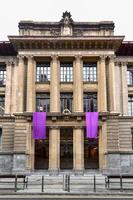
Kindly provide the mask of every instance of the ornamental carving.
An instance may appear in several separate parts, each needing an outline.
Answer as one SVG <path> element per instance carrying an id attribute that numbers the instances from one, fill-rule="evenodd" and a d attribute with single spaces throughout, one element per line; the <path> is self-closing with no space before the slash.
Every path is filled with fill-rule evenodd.
<path id="1" fill-rule="evenodd" d="M 61 20 L 60 23 L 66 25 L 64 26 L 68 26 L 73 23 L 73 18 L 72 20 L 70 12 L 66 12 L 68 11 L 64 12 Z"/>
<path id="2" fill-rule="evenodd" d="M 66 12 L 68 11 L 64 12 L 62 18 L 60 22 L 61 26 L 61 35 L 63 36 L 67 36 L 72 35 L 72 26 L 73 20 L 72 20 L 70 12 Z"/>

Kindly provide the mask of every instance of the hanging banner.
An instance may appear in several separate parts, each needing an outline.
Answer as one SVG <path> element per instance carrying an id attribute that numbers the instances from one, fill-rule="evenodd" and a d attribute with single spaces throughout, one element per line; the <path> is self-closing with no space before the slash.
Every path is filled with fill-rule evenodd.
<path id="1" fill-rule="evenodd" d="M 85 113 L 86 119 L 86 137 L 89 138 L 97 138 L 98 130 L 98 112 L 87 112 Z"/>
<path id="2" fill-rule="evenodd" d="M 39 140 L 40 139 L 46 139 L 46 112 L 34 112 L 33 115 L 33 126 L 32 135 L 33 139 Z"/>

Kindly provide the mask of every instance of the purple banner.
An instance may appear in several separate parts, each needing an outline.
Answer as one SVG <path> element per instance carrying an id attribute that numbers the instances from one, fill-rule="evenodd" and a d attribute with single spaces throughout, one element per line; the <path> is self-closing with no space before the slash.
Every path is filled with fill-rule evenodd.
<path id="1" fill-rule="evenodd" d="M 85 113 L 86 119 L 86 137 L 89 138 L 97 138 L 98 130 L 98 112 L 87 112 Z"/>
<path id="2" fill-rule="evenodd" d="M 46 112 L 34 112 L 33 115 L 33 126 L 32 135 L 33 139 L 39 140 L 40 139 L 45 139 L 46 137 Z"/>

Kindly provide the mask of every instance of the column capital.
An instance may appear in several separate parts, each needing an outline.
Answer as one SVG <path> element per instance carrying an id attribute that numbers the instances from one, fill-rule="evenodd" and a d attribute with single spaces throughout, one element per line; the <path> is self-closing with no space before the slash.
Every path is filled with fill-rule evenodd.
<path id="1" fill-rule="evenodd" d="M 106 55 L 100 55 L 99 58 L 100 63 L 101 62 L 105 62 L 105 61 L 107 57 Z"/>
<path id="2" fill-rule="evenodd" d="M 53 54 L 52 56 L 51 54 L 52 61 L 57 61 L 59 56 L 55 54 Z"/>
<path id="3" fill-rule="evenodd" d="M 26 57 L 29 63 L 30 61 L 32 63 L 34 60 L 34 56 L 32 55 L 28 56 L 26 56 Z"/>
<path id="4" fill-rule="evenodd" d="M 119 63 L 121 63 L 121 66 L 125 66 L 129 63 L 127 61 L 123 61 Z"/>
<path id="5" fill-rule="evenodd" d="M 19 61 L 19 63 L 23 63 L 24 61 L 25 56 L 21 55 L 18 55 L 17 57 Z"/>
<path id="6" fill-rule="evenodd" d="M 11 59 L 11 60 L 6 61 L 6 66 L 11 67 L 15 65 L 15 61 Z"/>
<path id="7" fill-rule="evenodd" d="M 115 61 L 115 66 L 121 66 L 121 62 L 119 61 Z"/>
<path id="8" fill-rule="evenodd" d="M 115 55 L 111 55 L 109 56 L 108 57 L 110 62 L 114 62 L 114 61 L 116 57 Z"/>
<path id="9" fill-rule="evenodd" d="M 82 55 L 75 55 L 75 59 L 78 63 L 78 60 L 80 62 L 82 58 Z"/>

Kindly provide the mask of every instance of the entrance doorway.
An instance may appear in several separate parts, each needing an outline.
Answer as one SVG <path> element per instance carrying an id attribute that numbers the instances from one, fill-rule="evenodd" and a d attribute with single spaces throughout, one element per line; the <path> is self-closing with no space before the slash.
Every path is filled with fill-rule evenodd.
<path id="1" fill-rule="evenodd" d="M 73 129 L 71 128 L 61 128 L 60 133 L 60 168 L 63 169 L 73 169 Z"/>
<path id="2" fill-rule="evenodd" d="M 49 134 L 47 129 L 46 137 L 47 136 L 45 140 L 35 140 L 35 157 L 34 168 L 40 170 L 45 169 L 47 170 L 49 166 Z"/>
<path id="3" fill-rule="evenodd" d="M 84 138 L 84 165 L 85 169 L 98 169 L 99 167 L 99 160 L 98 145 L 98 138 L 96 139 L 89 139 L 85 137 Z"/>

